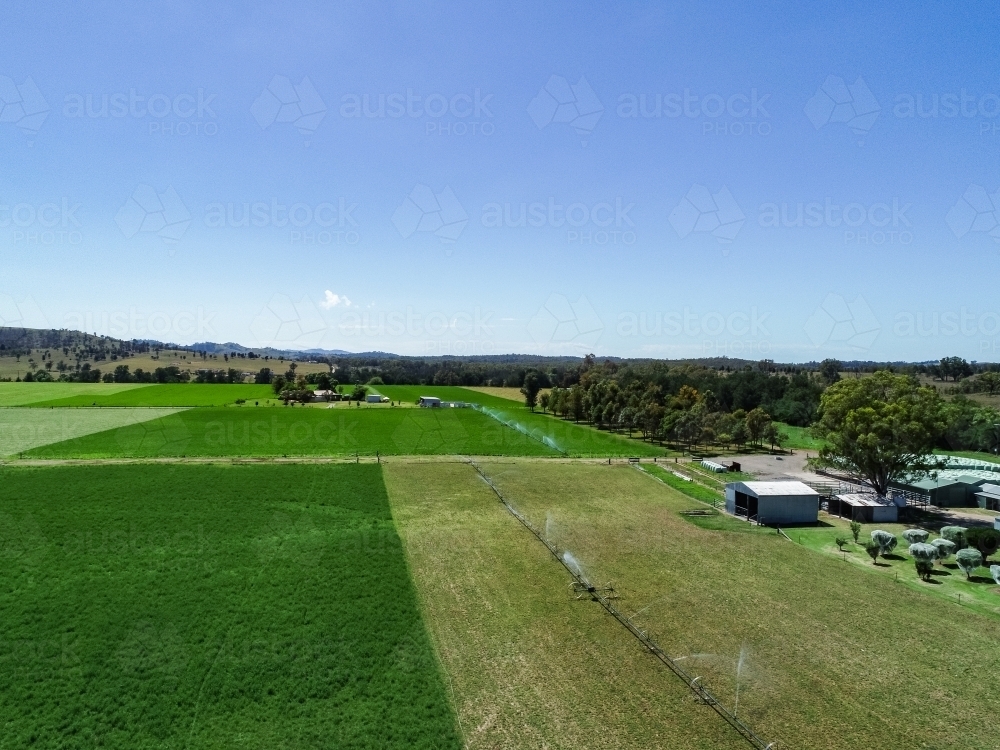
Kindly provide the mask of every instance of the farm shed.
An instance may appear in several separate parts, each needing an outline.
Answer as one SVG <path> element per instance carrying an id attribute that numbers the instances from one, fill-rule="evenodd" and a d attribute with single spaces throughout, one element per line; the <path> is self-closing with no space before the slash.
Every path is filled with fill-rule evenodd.
<path id="1" fill-rule="evenodd" d="M 983 484 L 975 494 L 978 506 L 981 508 L 1000 511 L 1000 485 L 990 484 Z"/>
<path id="2" fill-rule="evenodd" d="M 774 481 L 772 482 L 740 482 L 726 484 L 726 510 L 731 514 L 744 517 L 762 524 L 775 525 L 813 523 L 818 522 L 819 494 L 800 481 Z"/>
<path id="3" fill-rule="evenodd" d="M 378 394 L 367 394 L 366 397 L 366 403 L 381 403 L 383 397 Z"/>
<path id="4" fill-rule="evenodd" d="M 898 507 L 893 503 L 885 499 L 872 494 L 854 493 L 833 495 L 829 502 L 829 514 L 866 523 L 893 523 L 898 521 Z"/>
<path id="5" fill-rule="evenodd" d="M 441 399 L 437 397 L 428 396 L 424 396 L 419 398 L 418 404 L 420 407 L 433 408 L 437 408 L 441 406 Z"/>
<path id="6" fill-rule="evenodd" d="M 926 496 L 930 504 L 940 507 L 974 507 L 977 503 L 976 494 L 981 486 L 987 483 L 986 479 L 963 474 L 955 476 L 940 476 L 936 478 L 926 478 L 906 484 L 892 484 L 897 488 L 911 491 Z"/>

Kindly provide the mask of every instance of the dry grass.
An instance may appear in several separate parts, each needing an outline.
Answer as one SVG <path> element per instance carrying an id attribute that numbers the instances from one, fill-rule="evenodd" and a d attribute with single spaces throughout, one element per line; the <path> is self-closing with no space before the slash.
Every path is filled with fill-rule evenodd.
<path id="1" fill-rule="evenodd" d="M 491 491 L 466 464 L 389 463 L 384 470 L 395 522 L 402 537 L 424 611 L 424 616 L 452 685 L 453 699 L 469 748 L 700 748 L 720 750 L 747 746 L 709 708 L 694 704 L 690 692 L 593 602 L 572 600 L 568 588 L 571 579 L 547 551 L 502 508 Z M 573 472 L 582 464 L 568 464 Z"/>
<path id="2" fill-rule="evenodd" d="M 524 397 L 519 388 L 513 387 L 463 386 L 469 390 L 475 391 L 500 398 L 502 398 L 524 404 Z M 543 389 L 539 391 L 539 396 L 550 391 L 552 389 Z"/>
<path id="3" fill-rule="evenodd" d="M 735 697 L 736 663 L 744 649 L 739 714 L 759 732 L 784 747 L 831 748 L 894 745 L 902 738 L 917 748 L 995 748 L 995 718 L 979 679 L 1000 669 L 1000 619 L 943 600 L 741 523 L 738 531 L 715 531 L 694 526 L 678 513 L 697 504 L 629 467 L 560 462 L 484 460 L 484 468 L 538 526 L 548 522 L 555 543 L 574 552 L 596 582 L 613 580 L 622 593 L 621 608 L 630 613 L 652 605 L 635 619 L 731 705 Z M 417 477 L 413 467 L 389 467 L 388 486 L 430 625 L 456 684 L 459 712 L 467 726 L 490 727 L 483 745 L 540 746 L 545 742 L 578 746 L 688 746 L 700 735 L 713 747 L 726 747 L 728 728 L 685 701 L 676 679 L 637 655 L 634 640 L 589 603 L 565 601 L 566 577 L 541 546 L 496 507 L 485 489 L 462 477 L 462 468 L 428 467 Z M 610 743 L 589 719 L 602 710 L 617 733 Z"/>

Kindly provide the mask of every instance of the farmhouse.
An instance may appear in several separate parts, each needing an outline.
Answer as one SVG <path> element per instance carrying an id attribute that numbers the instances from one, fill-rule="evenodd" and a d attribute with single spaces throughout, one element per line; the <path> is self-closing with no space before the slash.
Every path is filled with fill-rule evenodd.
<path id="1" fill-rule="evenodd" d="M 739 482 L 726 484 L 726 512 L 763 524 L 772 525 L 814 523 L 818 522 L 819 494 L 800 481 L 773 481 L 771 482 Z"/>
<path id="2" fill-rule="evenodd" d="M 898 521 L 898 508 L 894 503 L 873 494 L 855 493 L 846 493 L 832 496 L 829 502 L 829 511 L 831 515 L 867 523 L 894 523 Z"/>

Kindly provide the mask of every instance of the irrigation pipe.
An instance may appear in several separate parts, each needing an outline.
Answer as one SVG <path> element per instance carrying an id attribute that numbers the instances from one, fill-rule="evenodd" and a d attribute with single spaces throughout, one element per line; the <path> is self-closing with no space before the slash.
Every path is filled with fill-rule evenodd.
<path id="1" fill-rule="evenodd" d="M 694 677 L 680 666 L 677 661 L 668 656 L 650 636 L 636 626 L 605 596 L 589 581 L 571 567 L 553 544 L 519 511 L 512 505 L 476 462 L 470 459 L 469 463 L 494 492 L 505 508 L 543 544 L 572 577 L 577 585 L 590 594 L 593 600 L 597 602 L 622 625 L 654 655 L 689 687 L 701 701 L 709 706 L 757 750 L 775 750 L 776 742 L 768 743 L 721 703 L 701 682 L 701 677 Z"/>

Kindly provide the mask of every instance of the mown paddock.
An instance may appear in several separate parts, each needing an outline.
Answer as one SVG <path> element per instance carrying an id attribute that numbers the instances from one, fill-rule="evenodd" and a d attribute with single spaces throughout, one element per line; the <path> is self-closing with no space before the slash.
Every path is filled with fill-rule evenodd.
<path id="1" fill-rule="evenodd" d="M 5 468 L 0 486 L 0 656 L 3 666 L 0 700 L 5 746 L 146 748 L 247 747 L 458 748 L 460 744 L 443 679 L 423 624 L 378 465 L 205 466 L 148 464 L 136 466 Z"/>
<path id="2" fill-rule="evenodd" d="M 571 579 L 541 544 L 507 513 L 471 467 L 463 463 L 418 463 L 392 459 L 383 466 L 393 515 L 403 541 L 429 629 L 454 690 L 453 702 L 469 748 L 655 748 L 719 750 L 741 750 L 747 746 L 707 707 L 693 705 L 690 692 L 658 662 L 638 648 L 622 628 L 593 603 L 574 600 L 568 587 Z"/>
<path id="3" fill-rule="evenodd" d="M 415 402 L 422 396 L 436 396 L 444 400 L 474 403 L 483 407 L 501 421 L 519 425 L 535 436 L 557 446 L 562 453 L 574 456 L 639 456 L 648 457 L 664 455 L 666 451 L 661 447 L 636 439 L 565 420 L 538 411 L 532 412 L 523 405 L 509 399 L 456 386 L 376 386 L 377 391 L 390 398 L 406 402 Z"/>
<path id="4" fill-rule="evenodd" d="M 192 409 L 160 419 L 76 438 L 26 451 L 30 458 L 146 458 L 192 456 L 287 456 L 422 455 L 446 454 L 554 456 L 559 453 L 471 409 L 408 409 L 394 408 L 319 409 L 288 407 L 250 408 L 204 408 Z"/>
<path id="5" fill-rule="evenodd" d="M 176 408 L 147 408 L 65 409 L 18 407 L 0 407 L 0 457 L 13 455 L 49 444 L 75 439 L 91 434 L 121 428 L 167 417 L 183 410 Z"/>
<path id="6" fill-rule="evenodd" d="M 124 390 L 111 390 L 107 392 L 87 392 L 59 397 L 55 397 L 32 404 L 41 407 L 151 407 L 160 406 L 201 407 L 224 406 L 241 399 L 249 401 L 270 399 L 275 395 L 269 385 L 179 383 L 181 384 L 157 384 L 137 385 Z"/>
<path id="7" fill-rule="evenodd" d="M 0 382 L 0 406 L 18 406 L 59 399 L 80 396 L 106 396 L 120 392 L 145 387 L 137 384 L 69 383 L 49 382 L 36 383 L 13 382 Z"/>
<path id="8" fill-rule="evenodd" d="M 699 505 L 631 468 L 579 462 L 484 459 L 480 464 L 536 525 L 548 528 L 559 546 L 573 551 L 596 583 L 612 580 L 623 596 L 618 603 L 672 655 L 683 658 L 730 707 L 735 701 L 737 665 L 743 655 L 739 716 L 762 735 L 784 747 L 834 748 L 899 744 L 900 737 L 913 746 L 941 748 L 994 748 L 996 721 L 977 675 L 994 674 L 1000 666 L 1000 620 L 934 597 L 792 543 L 775 534 L 736 533 L 698 528 L 679 515 L 681 510 Z M 528 595 L 522 582 L 534 580 L 516 556 L 492 549 L 489 535 L 459 534 L 458 513 L 449 509 L 435 543 L 411 553 L 411 519 L 400 511 L 400 476 L 411 467 L 389 466 L 387 480 L 394 509 L 414 570 L 430 626 L 455 683 L 478 685 L 480 707 L 457 688 L 462 722 L 484 713 L 501 680 L 459 673 L 473 668 L 474 659 L 442 611 L 475 612 L 482 641 L 504 637 L 509 608 Z M 433 532 L 431 497 L 456 497 L 451 475 L 435 483 L 435 470 L 429 468 L 405 491 L 424 493 L 425 505 L 414 510 L 422 535 Z M 487 561 L 476 569 L 475 584 L 494 579 L 508 581 L 513 589 L 477 599 L 457 586 L 467 565 L 480 558 Z M 566 722 L 583 697 L 574 685 L 563 695 L 521 710 L 546 725 L 545 714 L 561 704 Z M 559 567 L 525 529 L 519 531 L 539 549 L 538 565 Z M 589 700 L 599 701 L 607 687 L 597 684 Z M 424 581 L 432 573 L 440 585 L 429 590 Z M 494 501 L 482 494 L 474 507 Z M 632 639 L 619 625 L 619 639 Z"/>

